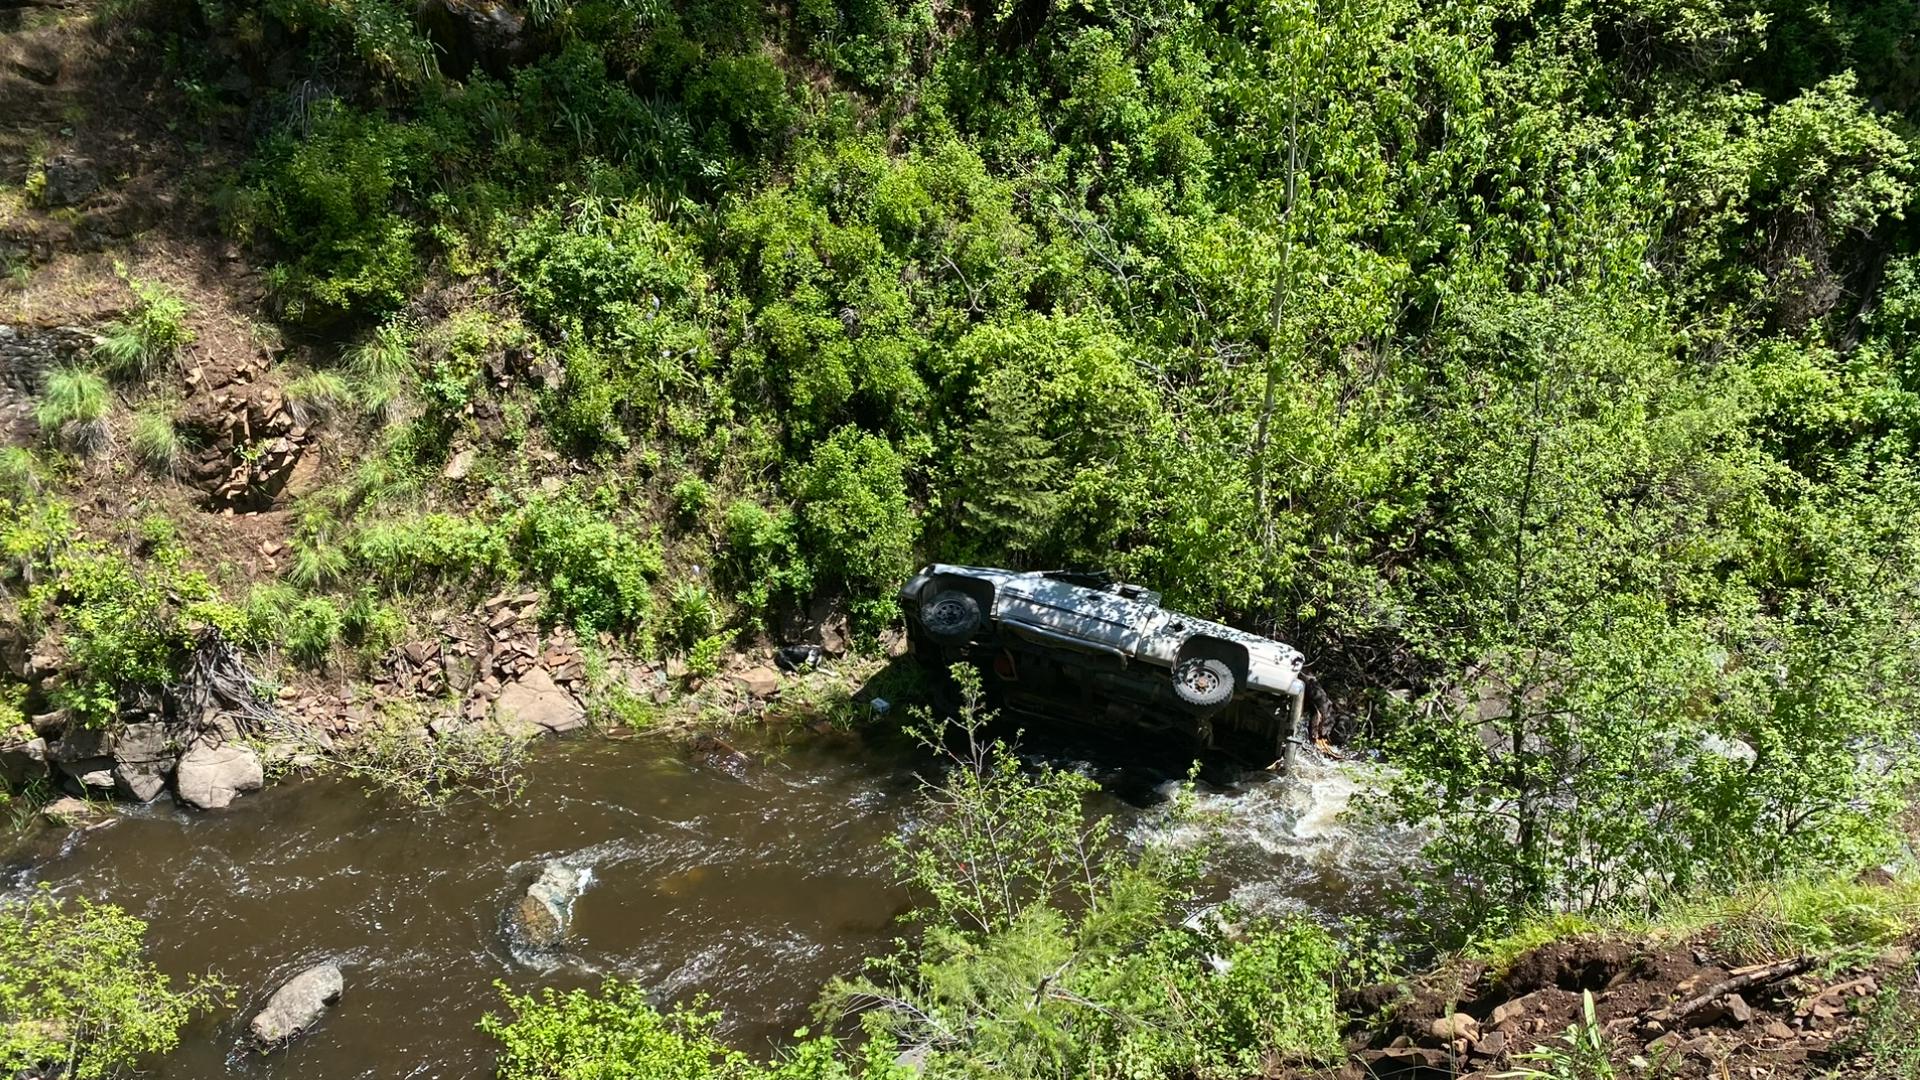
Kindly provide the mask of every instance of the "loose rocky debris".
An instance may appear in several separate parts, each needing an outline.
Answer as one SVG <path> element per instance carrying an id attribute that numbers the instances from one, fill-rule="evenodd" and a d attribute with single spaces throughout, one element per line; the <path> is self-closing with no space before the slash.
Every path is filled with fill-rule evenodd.
<path id="1" fill-rule="evenodd" d="M 304 970 L 285 983 L 272 995 L 264 1009 L 252 1018 L 248 1029 L 261 1048 L 270 1049 L 280 1046 L 313 1027 L 328 1007 L 338 1002 L 344 991 L 343 976 L 339 966 L 324 962 Z"/>
<path id="2" fill-rule="evenodd" d="M 1661 1062 L 1671 1078 L 1742 1077 L 1790 1078 L 1823 1075 L 1840 1060 L 1836 1050 L 1858 1025 L 1857 1017 L 1888 975 L 1912 962 L 1912 948 L 1892 948 L 1864 971 L 1823 978 L 1816 956 L 1749 965 L 1727 964 L 1695 944 L 1653 946 L 1598 936 L 1550 943 L 1521 957 L 1502 977 L 1477 966 L 1421 987 L 1368 987 L 1347 1004 L 1367 1018 L 1348 1038 L 1353 1057 L 1344 1075 L 1355 1077 L 1490 1077 L 1529 1063 L 1521 1056 L 1541 1046 L 1565 1049 L 1562 1034 L 1585 1021 L 1585 997 L 1591 994 L 1595 1019 L 1618 1064 L 1637 1058 Z"/>
<path id="3" fill-rule="evenodd" d="M 73 796 L 146 802 L 158 797 L 171 784 L 182 802 L 205 809 L 227 806 L 238 793 L 259 789 L 263 780 L 261 762 L 245 740 L 281 726 L 281 721 L 237 652 L 216 631 L 208 630 L 199 639 L 181 682 L 161 693 L 137 695 L 105 726 L 87 726 L 60 708 L 33 715 L 28 724 L 0 734 L 0 773 L 13 786 L 52 779 Z M 43 643 L 30 645 L 0 641 L 0 652 L 10 671 L 30 685 L 30 700 L 44 701 L 65 683 L 67 658 Z"/>
<path id="4" fill-rule="evenodd" d="M 175 423 L 188 448 L 181 466 L 181 480 L 206 494 L 209 509 L 256 512 L 270 507 L 292 484 L 309 447 L 312 431 L 298 420 L 278 386 L 254 379 L 261 374 L 250 362 L 219 366 L 195 366 L 184 377 L 191 394 Z"/>

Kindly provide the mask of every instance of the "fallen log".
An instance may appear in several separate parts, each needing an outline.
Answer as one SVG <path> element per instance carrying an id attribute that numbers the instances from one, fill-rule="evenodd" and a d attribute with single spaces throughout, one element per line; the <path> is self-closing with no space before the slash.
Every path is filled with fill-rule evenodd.
<path id="1" fill-rule="evenodd" d="M 1819 963 L 1818 957 L 1804 956 L 1798 958 L 1744 968 L 1696 995 L 1670 1007 L 1650 1013 L 1649 1017 L 1671 1028 L 1683 1026 L 1687 1020 L 1728 995 L 1753 987 L 1778 981 L 1805 972 Z"/>

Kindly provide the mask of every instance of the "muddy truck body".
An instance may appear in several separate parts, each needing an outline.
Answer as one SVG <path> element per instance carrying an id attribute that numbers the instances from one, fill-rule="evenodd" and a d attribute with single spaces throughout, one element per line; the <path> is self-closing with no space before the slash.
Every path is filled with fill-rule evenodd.
<path id="1" fill-rule="evenodd" d="M 938 669 L 963 660 L 979 668 L 991 706 L 1054 723 L 1065 721 L 1188 736 L 1199 744 L 1265 762 L 1280 758 L 1298 727 L 1306 691 L 1302 653 L 1280 642 L 1162 607 L 1158 592 L 1094 575 L 1060 572 L 1018 572 L 934 563 L 920 571 L 899 590 L 912 653 Z"/>

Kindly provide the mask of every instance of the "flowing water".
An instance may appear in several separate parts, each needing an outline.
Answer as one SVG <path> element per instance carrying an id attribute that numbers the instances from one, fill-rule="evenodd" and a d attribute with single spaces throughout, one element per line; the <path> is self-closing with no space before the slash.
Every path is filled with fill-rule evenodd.
<path id="1" fill-rule="evenodd" d="M 515 989 L 591 987 L 610 975 L 639 981 L 674 1001 L 704 993 L 724 1015 L 729 1041 L 756 1050 L 806 1021 L 820 985 L 888 947 L 908 898 L 890 880 L 887 841 L 912 827 L 918 780 L 908 757 L 843 740 L 755 750 L 750 766 L 736 768 L 665 741 L 583 739 L 545 745 L 531 763 L 526 797 L 509 809 L 464 805 L 443 814 L 422 813 L 342 779 L 283 783 L 221 812 L 195 814 L 160 803 L 13 864 L 7 889 L 38 886 L 116 903 L 148 920 L 153 959 L 175 977 L 214 971 L 240 994 L 236 1008 L 198 1023 L 154 1073 L 175 1080 L 227 1077 L 484 1077 L 492 1046 L 474 1025 L 500 1002 L 496 981 Z M 1350 768 L 1308 759 L 1283 778 L 1261 778 L 1202 796 L 1227 825 L 1218 892 L 1259 910 L 1302 909 L 1325 916 L 1369 908 L 1405 850 L 1389 837 L 1358 835 L 1341 816 L 1364 777 Z M 529 964 L 515 957 L 502 935 L 502 915 L 550 858 L 589 871 L 588 884 L 575 903 L 568 949 L 554 961 Z M 312 1033 L 273 1056 L 244 1053 L 245 1022 L 280 982 L 307 965 L 330 960 L 344 968 L 347 994 Z M 1155 811 L 1108 798 L 1104 809 L 1123 815 L 1132 840 L 1173 839 Z"/>

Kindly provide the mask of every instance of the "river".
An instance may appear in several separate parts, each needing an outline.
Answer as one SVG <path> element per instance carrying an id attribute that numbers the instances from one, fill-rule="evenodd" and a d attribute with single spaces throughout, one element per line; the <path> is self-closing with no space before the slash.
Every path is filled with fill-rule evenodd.
<path id="1" fill-rule="evenodd" d="M 496 988 L 592 987 L 608 976 L 639 980 L 667 1000 L 705 994 L 724 1015 L 728 1040 L 758 1051 L 806 1021 L 820 985 L 889 946 L 909 898 L 892 882 L 886 841 L 911 827 L 919 785 L 912 758 L 843 738 L 808 739 L 795 745 L 747 747 L 753 763 L 736 769 L 662 738 L 580 739 L 542 744 L 530 762 L 525 796 L 510 808 L 463 804 L 443 813 L 423 812 L 351 781 L 329 778 L 281 783 L 217 813 L 190 813 L 162 801 L 10 865 L 9 891 L 38 886 L 112 902 L 148 920 L 152 958 L 175 978 L 213 971 L 238 992 L 237 1008 L 198 1022 L 151 1074 L 175 1080 L 224 1077 L 461 1078 L 487 1076 L 492 1046 L 474 1025 L 501 1002 Z M 1345 826 L 1342 812 L 1365 778 L 1348 767 L 1310 760 L 1283 778 L 1257 777 L 1201 798 L 1225 822 L 1217 891 L 1258 910 L 1302 909 L 1326 917 L 1377 906 L 1377 890 L 1392 877 L 1404 846 Z M 527 966 L 507 949 L 500 916 L 549 858 L 590 870 L 589 884 L 574 906 L 570 947 L 559 963 Z M 325 959 L 345 969 L 346 996 L 312 1033 L 272 1056 L 245 1052 L 245 1022 L 286 976 Z M 1190 839 L 1166 831 L 1154 809 L 1103 796 L 1101 808 L 1120 815 L 1132 841 Z"/>

